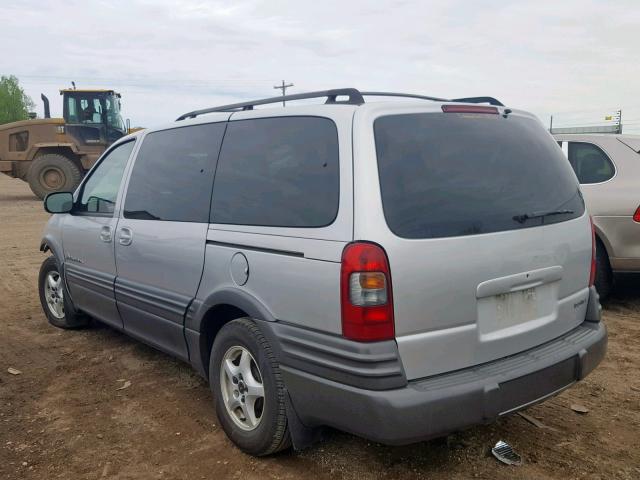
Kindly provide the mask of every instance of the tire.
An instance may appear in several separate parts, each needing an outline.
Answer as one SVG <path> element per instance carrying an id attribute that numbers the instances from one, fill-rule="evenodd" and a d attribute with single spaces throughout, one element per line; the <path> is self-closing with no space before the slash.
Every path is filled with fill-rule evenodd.
<path id="1" fill-rule="evenodd" d="M 601 300 L 605 300 L 611 292 L 613 285 L 613 276 L 606 250 L 600 241 L 597 241 L 596 246 L 596 269 L 595 286 Z"/>
<path id="2" fill-rule="evenodd" d="M 44 154 L 36 158 L 32 164 L 27 175 L 27 179 L 32 192 L 42 200 L 49 193 L 60 191 L 64 191 L 73 192 L 79 184 L 82 178 L 82 173 L 79 167 L 70 159 L 60 154 Z"/>
<path id="3" fill-rule="evenodd" d="M 71 303 L 67 288 L 55 257 L 49 256 L 42 264 L 39 275 L 38 285 L 39 295 L 42 307 L 46 317 L 51 324 L 59 328 L 68 329 L 73 329 L 83 327 L 88 324 L 88 318 L 76 310 Z M 58 284 L 54 289 L 51 284 L 51 289 L 47 288 L 51 279 Z"/>
<path id="4" fill-rule="evenodd" d="M 244 452 L 256 456 L 264 456 L 289 448 L 291 444 L 285 408 L 285 391 L 278 363 L 270 345 L 253 320 L 246 318 L 230 321 L 220 331 L 215 339 L 210 357 L 209 372 L 210 385 L 213 392 L 218 419 L 228 437 Z M 222 372 L 223 365 L 235 358 L 239 365 L 233 365 L 233 377 Z M 250 373 L 242 376 L 243 368 L 240 362 L 241 358 L 249 358 Z M 262 404 L 251 392 L 255 393 L 256 385 L 262 385 L 263 395 Z M 249 415 L 244 414 L 245 408 L 254 412 L 257 423 L 253 422 Z M 234 403 L 238 405 L 233 408 L 232 393 L 239 393 Z M 246 352 L 250 353 L 249 357 L 243 357 Z"/>

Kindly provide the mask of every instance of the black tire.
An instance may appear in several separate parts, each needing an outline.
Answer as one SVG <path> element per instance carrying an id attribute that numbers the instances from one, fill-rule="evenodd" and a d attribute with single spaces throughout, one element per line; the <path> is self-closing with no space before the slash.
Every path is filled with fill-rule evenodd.
<path id="1" fill-rule="evenodd" d="M 611 292 L 613 285 L 613 275 L 606 250 L 600 241 L 596 241 L 596 269 L 595 286 L 601 300 L 605 300 Z"/>
<path id="2" fill-rule="evenodd" d="M 73 192 L 79 184 L 82 178 L 82 173 L 78 165 L 68 158 L 60 154 L 44 154 L 36 158 L 33 162 L 29 170 L 27 177 L 28 182 L 31 189 L 35 195 L 42 199 L 48 194 L 53 192 L 62 191 Z"/>
<path id="3" fill-rule="evenodd" d="M 61 270 L 55 258 L 50 255 L 42 264 L 39 275 L 38 285 L 39 295 L 42 307 L 46 317 L 51 324 L 57 327 L 65 329 L 73 329 L 83 327 L 88 324 L 88 318 L 76 310 L 68 298 L 70 298 L 64 280 L 61 276 Z M 60 318 L 55 315 L 52 307 L 50 307 L 47 296 L 46 286 L 50 272 L 54 277 L 56 273 L 61 278 L 60 287 L 62 294 L 63 312 L 63 316 Z"/>
<path id="4" fill-rule="evenodd" d="M 209 371 L 210 386 L 213 392 L 218 419 L 228 437 L 244 452 L 256 456 L 265 456 L 289 448 L 291 444 L 285 407 L 285 391 L 278 363 L 269 343 L 254 322 L 248 318 L 242 318 L 230 322 L 223 327 L 215 338 L 210 358 Z M 224 403 L 220 379 L 222 361 L 226 353 L 231 349 L 239 346 L 249 351 L 259 368 L 264 389 L 264 400 L 261 419 L 254 430 L 246 431 L 236 425 Z"/>

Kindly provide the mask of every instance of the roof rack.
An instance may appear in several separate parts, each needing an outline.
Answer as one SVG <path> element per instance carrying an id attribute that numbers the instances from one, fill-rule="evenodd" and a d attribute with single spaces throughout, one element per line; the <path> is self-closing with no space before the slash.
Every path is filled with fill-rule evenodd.
<path id="1" fill-rule="evenodd" d="M 487 103 L 498 106 L 504 106 L 501 102 L 492 97 L 475 97 L 452 99 L 448 99 L 412 94 L 388 92 L 361 92 L 354 88 L 342 88 L 337 89 L 318 91 L 274 97 L 246 102 L 231 104 L 192 111 L 184 114 L 177 118 L 178 121 L 199 116 L 204 114 L 216 112 L 235 112 L 240 111 L 253 110 L 255 106 L 278 103 L 288 101 L 326 97 L 325 104 L 339 104 L 360 105 L 365 103 L 364 96 L 378 96 L 395 97 L 414 98 L 433 101 L 469 103 Z M 338 100 L 337 97 L 349 97 L 345 100 Z"/>
<path id="2" fill-rule="evenodd" d="M 327 97 L 326 104 L 344 104 L 359 105 L 365 103 L 362 95 L 357 89 L 351 88 L 344 88 L 321 91 L 317 91 L 305 93 L 274 97 L 247 102 L 226 105 L 204 109 L 189 112 L 180 116 L 177 121 L 196 117 L 203 114 L 215 112 L 228 112 L 249 110 L 253 110 L 254 106 L 268 104 L 278 103 L 288 101 Z M 336 100 L 340 96 L 346 96 L 349 100 Z"/>

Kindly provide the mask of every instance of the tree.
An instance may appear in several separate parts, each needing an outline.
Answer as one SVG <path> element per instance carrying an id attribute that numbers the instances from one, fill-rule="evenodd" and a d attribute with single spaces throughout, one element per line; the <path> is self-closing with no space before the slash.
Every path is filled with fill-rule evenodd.
<path id="1" fill-rule="evenodd" d="M 33 110 L 36 105 L 33 101 L 24 91 L 20 86 L 17 78 L 13 75 L 7 76 L 0 76 L 0 124 L 28 119 L 29 112 Z"/>

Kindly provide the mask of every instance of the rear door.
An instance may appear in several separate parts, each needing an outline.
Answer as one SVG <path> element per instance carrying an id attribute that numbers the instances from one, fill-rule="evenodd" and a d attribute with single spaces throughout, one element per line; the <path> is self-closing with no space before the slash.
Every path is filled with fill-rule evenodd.
<path id="1" fill-rule="evenodd" d="M 366 193 L 357 187 L 358 199 L 367 198 L 368 209 L 360 201 L 357 206 L 357 230 L 383 245 L 389 257 L 392 276 L 397 342 L 409 378 L 417 378 L 476 365 L 532 348 L 572 329 L 584 320 L 591 253 L 590 227 L 576 178 L 556 143 L 535 118 L 516 113 L 504 115 L 500 111 L 445 113 L 438 107 L 438 111 L 382 115 L 369 119 L 373 124 L 374 163 L 357 157 L 356 170 L 377 169 L 381 208 L 371 208 L 375 204 L 372 187 Z"/>
<path id="2" fill-rule="evenodd" d="M 226 122 L 195 125 L 153 132 L 146 135 L 135 160 L 127 187 L 122 216 L 116 234 L 116 254 L 117 276 L 115 290 L 118 308 L 123 319 L 125 331 L 164 351 L 183 359 L 189 358 L 183 332 L 184 313 L 197 291 L 202 273 L 214 173 Z"/>
<path id="3" fill-rule="evenodd" d="M 65 259 L 65 276 L 73 301 L 77 308 L 106 323 L 117 328 L 122 328 L 122 323 L 116 306 L 113 287 L 116 273 L 113 238 L 117 222 L 117 210 L 120 205 L 118 196 L 127 163 L 135 144 L 135 139 L 115 146 L 103 156 L 99 163 L 90 173 L 78 191 L 76 200 L 72 213 L 66 216 L 63 232 L 63 244 Z"/>

